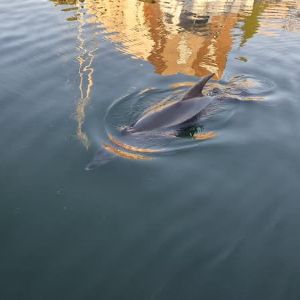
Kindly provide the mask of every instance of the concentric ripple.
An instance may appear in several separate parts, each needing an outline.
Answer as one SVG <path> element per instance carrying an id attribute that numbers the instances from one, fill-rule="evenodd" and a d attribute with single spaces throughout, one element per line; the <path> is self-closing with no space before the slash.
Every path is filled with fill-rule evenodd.
<path id="1" fill-rule="evenodd" d="M 172 152 L 193 147 L 198 146 L 204 141 L 208 141 L 216 137 L 220 129 L 225 127 L 228 122 L 234 115 L 236 111 L 237 102 L 241 103 L 244 101 L 262 101 L 274 88 L 274 84 L 266 79 L 247 75 L 240 75 L 232 78 L 229 82 L 212 82 L 208 83 L 203 93 L 215 97 L 217 101 L 213 104 L 202 118 L 194 126 L 189 128 L 178 136 L 173 132 L 152 132 L 129 134 L 124 134 L 124 128 L 128 127 L 135 123 L 137 119 L 147 112 L 158 110 L 162 107 L 180 99 L 189 87 L 195 83 L 186 82 L 174 84 L 165 89 L 157 89 L 153 88 L 132 92 L 116 100 L 108 109 L 105 118 L 105 123 L 106 141 L 102 143 L 102 148 L 97 155 L 96 161 L 96 165 L 105 163 L 109 160 L 106 153 L 103 160 L 101 158 L 104 152 L 109 152 L 114 156 L 119 156 L 127 159 L 142 160 L 148 160 L 167 152 Z M 95 162 L 91 163 L 94 167 Z"/>
<path id="2" fill-rule="evenodd" d="M 240 75 L 232 78 L 229 83 L 230 93 L 237 95 L 258 96 L 258 97 L 262 96 L 266 96 L 270 94 L 274 91 L 275 87 L 275 85 L 272 81 L 262 77 L 250 75 Z M 247 101 L 248 98 L 243 99 Z"/>

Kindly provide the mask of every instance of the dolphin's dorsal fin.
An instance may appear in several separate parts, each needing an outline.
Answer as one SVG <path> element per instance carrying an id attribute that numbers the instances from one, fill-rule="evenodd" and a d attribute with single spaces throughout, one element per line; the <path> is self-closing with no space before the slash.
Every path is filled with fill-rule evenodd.
<path id="1" fill-rule="evenodd" d="M 196 97 L 203 96 L 202 91 L 204 87 L 208 80 L 214 76 L 214 73 L 211 74 L 203 78 L 196 84 L 185 94 L 181 100 L 183 101 L 191 98 Z"/>

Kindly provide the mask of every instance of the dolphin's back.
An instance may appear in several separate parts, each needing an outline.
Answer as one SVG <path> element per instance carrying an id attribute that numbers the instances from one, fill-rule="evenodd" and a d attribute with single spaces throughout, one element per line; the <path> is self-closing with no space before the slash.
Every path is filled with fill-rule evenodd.
<path id="1" fill-rule="evenodd" d="M 213 102 L 213 97 L 197 97 L 185 100 L 186 101 L 180 101 L 173 103 L 166 107 L 158 111 L 149 112 L 143 116 L 133 125 L 131 129 L 136 132 L 147 131 L 158 129 L 168 128 L 177 126 L 191 119 L 197 115 Z"/>

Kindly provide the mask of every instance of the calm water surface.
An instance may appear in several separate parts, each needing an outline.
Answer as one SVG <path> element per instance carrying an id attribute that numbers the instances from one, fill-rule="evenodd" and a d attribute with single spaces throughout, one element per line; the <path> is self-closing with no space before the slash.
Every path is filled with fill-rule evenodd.
<path id="1" fill-rule="evenodd" d="M 39 0 L 9 1 L 1 0 L 0 5 L 0 204 L 0 263 L 1 269 L 0 298 L 4 300 L 147 299 L 205 299 L 298 300 L 300 296 L 300 155 L 300 1 L 243 1 L 161 0 L 149 1 L 127 0 Z M 262 101 L 239 104 L 221 115 L 225 121 L 216 126 L 216 138 L 144 161 L 120 157 L 89 172 L 84 169 L 93 159 L 106 135 L 107 129 L 118 117 L 125 121 L 149 99 L 159 100 L 166 93 L 184 92 L 189 84 L 212 72 L 216 73 L 211 86 L 221 83 L 225 85 L 237 79 Z M 122 104 L 112 118 L 106 116 L 109 107 L 118 101 Z"/>

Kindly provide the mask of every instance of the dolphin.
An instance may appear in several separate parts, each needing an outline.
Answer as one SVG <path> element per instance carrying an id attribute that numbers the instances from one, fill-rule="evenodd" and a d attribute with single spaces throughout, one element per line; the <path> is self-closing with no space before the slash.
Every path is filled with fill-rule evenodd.
<path id="1" fill-rule="evenodd" d="M 203 132 L 201 127 L 199 121 L 213 114 L 220 109 L 222 110 L 221 102 L 232 103 L 252 103 L 257 101 L 261 101 L 261 98 L 244 99 L 236 96 L 232 97 L 228 94 L 220 94 L 217 87 L 212 91 L 214 96 L 207 96 L 202 93 L 203 89 L 208 81 L 215 75 L 213 74 L 204 77 L 184 94 L 180 100 L 175 100 L 171 102 L 163 101 L 145 111 L 135 122 L 128 126 L 120 128 L 120 133 L 124 138 L 119 139 L 118 137 L 107 132 L 108 141 L 100 143 L 100 148 L 92 162 L 86 166 L 86 170 L 91 170 L 110 161 L 115 157 L 119 156 L 127 159 L 142 160 L 148 160 L 153 158 L 156 153 L 160 153 L 170 151 L 166 148 L 141 147 L 135 142 L 136 138 L 135 134 L 141 134 L 142 141 L 154 137 L 169 137 L 173 138 L 182 137 L 190 137 L 197 140 L 207 140 L 216 137 L 216 133 L 212 131 Z M 200 126 L 201 132 L 197 131 Z"/>
<path id="2" fill-rule="evenodd" d="M 179 100 L 163 106 L 159 109 L 153 110 L 144 114 L 133 124 L 123 129 L 123 133 L 143 133 L 159 131 L 176 130 L 181 130 L 193 125 L 198 119 L 207 109 L 211 104 L 215 103 L 216 99 L 210 96 L 204 96 L 202 92 L 205 85 L 215 74 L 210 74 L 202 79 L 183 95 L 183 97 Z"/>
<path id="3" fill-rule="evenodd" d="M 132 124 L 120 130 L 122 135 L 130 135 L 141 134 L 147 136 L 147 134 L 162 136 L 180 137 L 185 130 L 195 126 L 202 115 L 206 115 L 218 100 L 214 97 L 203 95 L 202 91 L 205 85 L 215 74 L 210 74 L 202 79 L 185 93 L 180 100 L 174 101 L 170 103 L 160 103 L 161 105 L 144 113 Z M 151 159 L 151 157 L 144 155 L 164 151 L 164 149 L 141 148 L 130 144 L 126 144 L 108 133 L 110 144 L 102 143 L 100 149 L 97 153 L 93 161 L 87 165 L 86 170 L 91 170 L 98 166 L 105 164 L 117 156 L 123 157 L 128 159 L 143 160 Z M 192 134 L 193 139 L 204 140 L 213 138 L 217 135 L 213 132 L 200 133 Z"/>

